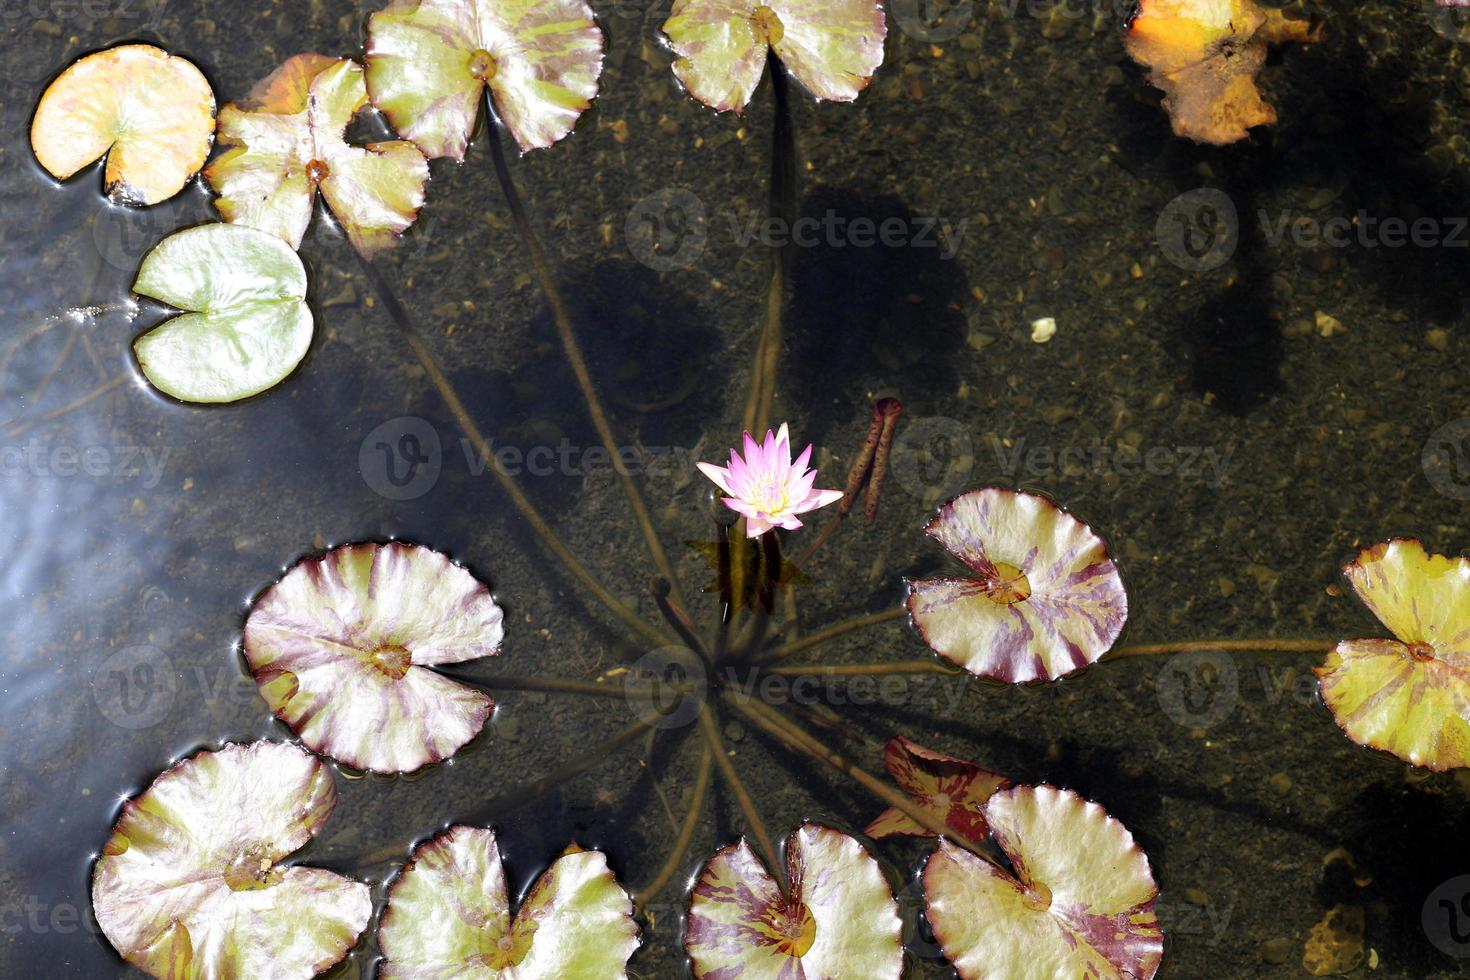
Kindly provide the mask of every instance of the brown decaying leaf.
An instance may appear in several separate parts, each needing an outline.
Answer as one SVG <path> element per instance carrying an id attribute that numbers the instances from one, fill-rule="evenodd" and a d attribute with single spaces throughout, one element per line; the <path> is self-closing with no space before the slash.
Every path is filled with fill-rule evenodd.
<path id="1" fill-rule="evenodd" d="M 1365 914 L 1362 907 L 1339 904 L 1333 907 L 1312 929 L 1306 944 L 1302 965 L 1312 976 L 1327 976 L 1345 974 L 1353 970 L 1362 962 L 1364 955 Z"/>

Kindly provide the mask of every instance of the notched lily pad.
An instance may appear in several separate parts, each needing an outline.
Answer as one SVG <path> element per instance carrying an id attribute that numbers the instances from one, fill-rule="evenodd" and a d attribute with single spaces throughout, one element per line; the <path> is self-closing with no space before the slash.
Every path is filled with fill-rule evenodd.
<path id="1" fill-rule="evenodd" d="M 258 742 L 199 753 L 161 774 L 147 790 L 126 804 L 93 872 L 92 895 L 97 921 L 110 942 L 128 962 L 155 977 L 248 977 L 263 980 L 306 980 L 343 959 L 366 927 L 372 911 L 369 886 L 325 870 L 280 863 L 318 834 L 336 802 L 331 774 L 320 761 L 294 745 Z"/>
<path id="2" fill-rule="evenodd" d="M 398 132 L 432 158 L 449 157 L 462 162 L 478 113 L 481 93 L 488 87 L 496 112 L 523 151 L 547 147 L 566 136 L 596 95 L 603 58 L 603 38 L 584 0 L 396 0 L 370 17 L 366 49 L 367 83 L 374 104 L 385 113 Z"/>
<path id="3" fill-rule="evenodd" d="M 885 749 L 885 767 L 892 778 L 913 801 L 958 836 L 973 841 L 985 840 L 989 832 L 984 817 L 984 806 L 994 793 L 1010 785 L 1010 781 L 973 763 L 927 749 L 900 735 L 889 741 Z M 874 840 L 896 835 L 932 836 L 931 832 L 898 809 L 890 807 L 866 828 L 865 833 Z"/>
<path id="4" fill-rule="evenodd" d="M 1287 18 L 1277 9 L 1258 6 L 1253 0 L 1142 0 L 1125 36 L 1125 46 L 1133 60 L 1150 69 L 1150 82 L 1165 92 L 1163 103 L 1176 135 L 1211 144 L 1228 144 L 1247 137 L 1250 127 L 1273 124 L 1277 118 L 1274 108 L 1263 100 L 1255 81 L 1266 60 L 1268 46 L 1286 42 L 1312 43 L 1321 38 L 1321 23 Z"/>
<path id="5" fill-rule="evenodd" d="M 915 626 L 931 649 L 977 676 L 1013 683 L 1060 678 L 1097 661 L 1117 640 L 1127 616 L 1127 599 L 1121 577 L 1102 540 L 1090 528 L 1042 496 L 993 487 L 968 492 L 944 505 L 925 531 L 973 570 L 979 577 L 910 580 L 908 605 Z"/>
<path id="6" fill-rule="evenodd" d="M 38 161 L 50 174 L 64 181 L 106 154 L 104 188 L 115 203 L 148 206 L 175 196 L 200 169 L 208 157 L 215 126 L 215 98 L 206 77 L 190 62 L 151 45 L 131 44 L 107 49 L 79 59 L 59 75 L 43 94 L 31 125 L 31 143 Z"/>
<path id="7" fill-rule="evenodd" d="M 1044 785 L 1015 787 L 997 792 L 986 805 L 986 817 L 995 840 L 1015 870 L 1014 876 L 945 840 L 927 862 L 923 875 L 928 919 L 943 950 L 963 980 L 1000 977 L 1085 977 L 1097 980 L 1148 980 L 1157 973 L 1164 942 L 1154 907 L 1158 892 L 1145 855 L 1125 828 L 1096 805 L 1067 790 Z"/>
<path id="8" fill-rule="evenodd" d="M 426 159 L 406 139 L 352 146 L 343 139 L 348 124 L 368 103 L 363 68 L 351 60 L 304 53 L 289 59 L 255 87 L 247 101 L 226 106 L 219 116 L 219 142 L 230 149 L 208 168 L 205 175 L 219 196 L 215 204 L 224 219 L 272 233 L 298 249 L 309 224 L 318 190 L 355 248 L 368 258 L 387 248 L 414 222 L 424 202 L 429 173 Z"/>
<path id="9" fill-rule="evenodd" d="M 189 312 L 164 322 L 138 338 L 133 345 L 140 366 L 150 382 L 169 395 L 189 402 L 216 403 L 236 401 L 269 389 L 290 375 L 308 352 L 313 332 L 313 316 L 305 300 L 308 285 L 305 270 L 297 254 L 278 238 L 249 228 L 218 223 L 183 230 L 166 238 L 145 257 L 132 291 Z"/>
<path id="10" fill-rule="evenodd" d="M 377 937 L 385 958 L 380 974 L 381 980 L 424 980 L 453 977 L 500 977 L 533 980 L 626 978 L 626 963 L 639 944 L 631 900 L 616 880 L 603 853 L 571 845 L 538 879 L 516 914 L 512 914 L 500 853 L 492 830 L 456 825 L 416 849 L 411 862 L 392 883 Z"/>
<path id="11" fill-rule="evenodd" d="M 448 757 L 479 734 L 493 707 L 491 697 L 429 669 L 497 654 L 503 634 L 502 613 L 486 586 L 444 555 L 424 547 L 392 542 L 346 545 L 295 566 L 256 600 L 244 627 L 244 655 L 260 692 L 276 715 L 294 730 L 305 745 L 355 768 L 387 773 L 407 772 Z"/>
<path id="12" fill-rule="evenodd" d="M 898 979 L 902 969 L 901 921 L 887 881 L 878 864 L 855 838 L 809 822 L 788 837 L 785 852 L 790 893 L 784 897 L 776 880 L 743 839 L 719 850 L 703 869 L 693 889 L 685 935 L 685 945 L 697 980 L 742 977 L 861 977 L 865 980 Z"/>
<path id="13" fill-rule="evenodd" d="M 1356 594 L 1395 638 L 1347 640 L 1340 642 L 1316 671 L 1324 701 L 1345 733 L 1358 744 L 1386 751 L 1412 764 L 1439 771 L 1470 766 L 1470 559 L 1429 554 L 1417 539 L 1394 539 L 1366 549 L 1343 570 Z"/>
<path id="14" fill-rule="evenodd" d="M 691 96 L 719 111 L 741 111 L 748 103 L 764 71 L 768 50 L 773 50 L 794 76 L 818 99 L 852 102 L 866 86 L 882 61 L 886 26 L 882 4 L 869 0 L 677 0 L 662 29 L 678 57 L 672 68 Z"/>

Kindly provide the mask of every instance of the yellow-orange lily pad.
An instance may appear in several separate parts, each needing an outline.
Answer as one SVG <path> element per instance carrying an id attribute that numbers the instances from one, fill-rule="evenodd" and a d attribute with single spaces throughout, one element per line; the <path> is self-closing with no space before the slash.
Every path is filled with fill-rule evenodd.
<path id="1" fill-rule="evenodd" d="M 1343 570 L 1355 592 L 1395 638 L 1353 639 L 1340 642 L 1316 671 L 1324 701 L 1345 733 L 1358 744 L 1386 751 L 1412 764 L 1437 771 L 1470 766 L 1470 559 L 1429 554 L 1417 539 L 1394 539 L 1368 548 Z"/>
<path id="2" fill-rule="evenodd" d="M 31 124 L 31 144 L 38 161 L 52 176 L 65 181 L 106 154 L 104 188 L 115 203 L 148 206 L 175 196 L 203 166 L 209 153 L 215 128 L 215 98 L 207 79 L 193 63 L 150 45 L 130 43 L 80 58 L 59 75 L 43 94 Z"/>
<path id="3" fill-rule="evenodd" d="M 1320 40 L 1321 28 L 1318 22 L 1286 18 L 1277 9 L 1260 7 L 1252 0 L 1142 0 L 1125 36 L 1125 47 L 1136 62 L 1150 69 L 1150 82 L 1165 92 L 1163 106 L 1169 114 L 1175 134 L 1203 143 L 1228 144 L 1244 138 L 1252 127 L 1273 124 L 1278 117 L 1273 107 L 1262 98 L 1255 81 L 1265 62 L 1268 46 L 1291 41 L 1308 43 Z"/>

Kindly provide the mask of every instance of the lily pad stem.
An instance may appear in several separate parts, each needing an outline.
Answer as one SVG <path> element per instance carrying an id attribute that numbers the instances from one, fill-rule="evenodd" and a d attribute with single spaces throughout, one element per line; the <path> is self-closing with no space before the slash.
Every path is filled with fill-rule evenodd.
<path id="1" fill-rule="evenodd" d="M 713 751 L 707 744 L 703 751 L 697 772 L 689 809 L 684 818 L 669 853 L 654 879 L 634 895 L 634 903 L 642 909 L 664 889 L 678 872 L 683 863 L 684 857 L 702 816 L 714 769 L 714 756 Z"/>
<path id="2" fill-rule="evenodd" d="M 1330 640 L 1295 639 L 1234 639 L 1145 644 L 1133 644 L 1116 647 L 1099 659 L 1103 662 L 1133 657 L 1165 655 L 1188 652 L 1205 651 L 1266 652 L 1289 653 L 1313 652 L 1324 653 L 1335 646 L 1336 641 Z"/>
<path id="3" fill-rule="evenodd" d="M 699 722 L 715 762 L 742 812 L 749 831 L 755 839 L 762 856 L 766 861 L 779 886 L 783 896 L 789 896 L 789 886 L 784 865 L 746 787 L 735 770 L 723 738 L 716 723 L 714 715 L 708 704 L 702 704 L 699 718 Z"/>
<path id="4" fill-rule="evenodd" d="M 527 250 L 565 353 L 603 446 L 608 453 L 658 572 L 670 581 L 674 596 L 682 603 L 676 576 L 655 530 L 649 513 L 636 484 L 623 464 L 609 421 L 592 381 L 590 373 L 575 335 L 567 308 L 512 178 L 499 134 L 492 129 L 488 139 L 497 177 L 511 213 L 513 223 Z"/>
<path id="5" fill-rule="evenodd" d="M 668 636 L 646 621 L 603 586 L 571 552 L 539 513 L 512 476 L 505 472 L 489 444 L 471 417 L 437 361 L 419 337 L 412 320 L 374 263 L 357 254 L 368 281 L 458 424 L 482 459 L 489 461 L 488 469 L 519 512 L 549 551 L 619 619 L 641 637 L 658 645 L 667 644 Z"/>
<path id="6" fill-rule="evenodd" d="M 799 665 L 769 668 L 768 673 L 781 676 L 863 676 L 934 673 L 949 676 L 961 676 L 965 671 L 945 665 L 936 660 L 917 660 L 888 663 Z"/>
<path id="7" fill-rule="evenodd" d="M 909 613 L 904 605 L 879 612 L 843 621 L 776 648 L 760 658 L 760 662 L 773 663 L 794 654 L 811 648 L 832 639 L 873 626 L 899 619 L 905 618 Z"/>

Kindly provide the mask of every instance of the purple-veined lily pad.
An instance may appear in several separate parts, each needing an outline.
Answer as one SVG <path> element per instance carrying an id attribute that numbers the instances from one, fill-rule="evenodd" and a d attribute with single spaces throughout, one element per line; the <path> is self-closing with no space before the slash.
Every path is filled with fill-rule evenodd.
<path id="1" fill-rule="evenodd" d="M 889 741 L 885 749 L 885 766 L 889 774 L 911 800 L 960 837 L 979 842 L 989 834 L 984 817 L 984 805 L 995 792 L 1011 785 L 1008 779 L 971 763 L 926 748 L 898 735 Z M 876 839 L 897 835 L 931 836 L 930 831 L 896 808 L 889 808 L 866 828 L 865 834 Z"/>
<path id="2" fill-rule="evenodd" d="M 325 870 L 280 863 L 318 834 L 336 802 L 332 776 L 323 763 L 298 747 L 277 742 L 257 742 L 198 753 L 161 774 L 143 794 L 126 803 L 93 873 L 92 896 L 97 921 L 110 942 L 128 962 L 157 978 L 248 977 L 257 980 L 306 980 L 345 958 L 366 926 L 372 912 L 369 886 Z"/>
<path id="3" fill-rule="evenodd" d="M 31 142 L 38 161 L 52 175 L 63 181 L 107 154 L 104 188 L 111 199 L 121 204 L 154 205 L 179 193 L 207 160 L 215 128 L 215 98 L 206 77 L 190 62 L 150 45 L 129 43 L 85 56 L 66 69 L 44 92 L 32 121 Z"/>
<path id="4" fill-rule="evenodd" d="M 306 53 L 289 59 L 254 88 L 248 100 L 220 110 L 219 139 L 229 150 L 208 168 L 205 175 L 219 196 L 215 205 L 224 219 L 273 233 L 298 249 L 309 224 L 318 190 L 357 251 L 369 257 L 387 248 L 413 223 L 424 202 L 429 167 L 422 153 L 406 139 L 353 146 L 343 139 L 347 125 L 369 102 L 362 67 L 351 60 Z"/>
<path id="5" fill-rule="evenodd" d="M 878 864 L 856 839 L 831 829 L 808 822 L 787 838 L 785 855 L 790 892 L 788 896 L 743 839 L 719 850 L 703 869 L 693 889 L 684 942 L 697 980 L 771 980 L 806 977 L 862 978 L 868 980 L 898 979 L 903 966 L 902 925 L 890 887 Z"/>
<path id="6" fill-rule="evenodd" d="M 1438 771 L 1470 766 L 1470 560 L 1429 554 L 1417 539 L 1394 539 L 1366 549 L 1343 570 L 1357 595 L 1395 638 L 1342 640 L 1317 670 L 1323 699 L 1346 734 L 1356 743 L 1383 750 L 1415 765 Z"/>
<path id="7" fill-rule="evenodd" d="M 886 26 L 882 5 L 874 0 L 677 0 L 662 29 L 678 57 L 672 67 L 689 94 L 717 111 L 741 111 L 748 103 L 764 71 L 768 49 L 773 50 L 790 71 L 818 99 L 852 102 L 866 86 L 882 61 Z"/>
<path id="8" fill-rule="evenodd" d="M 1155 975 L 1162 956 L 1163 940 L 1154 906 L 1158 891 L 1146 857 L 1127 830 L 1100 807 L 1070 791 L 1042 785 L 1016 787 L 997 792 L 986 805 L 986 815 L 993 837 L 1014 868 L 1015 876 L 945 840 L 928 861 L 923 875 L 928 918 L 941 947 L 963 980 L 997 980 L 1020 977 L 1091 978 L 1095 980 L 1148 980 Z"/>
<path id="9" fill-rule="evenodd" d="M 307 302 L 307 276 L 298 254 L 279 239 L 251 228 L 213 223 L 180 231 L 163 240 L 144 259 L 132 291 L 188 312 L 160 324 L 137 339 L 134 348 L 140 367 L 150 382 L 172 397 L 196 403 L 225 403 L 256 395 L 285 379 L 306 356 L 314 332 L 313 317 Z"/>
<path id="10" fill-rule="evenodd" d="M 1090 528 L 1042 496 L 993 487 L 965 493 L 942 507 L 925 531 L 968 565 L 979 577 L 910 580 L 908 605 L 915 626 L 932 649 L 977 676 L 1013 683 L 1060 678 L 1098 660 L 1116 641 L 1127 616 L 1127 599 L 1121 577 L 1102 540 Z"/>
<path id="11" fill-rule="evenodd" d="M 570 846 L 538 879 L 513 916 L 500 854 L 493 830 L 456 825 L 415 850 L 411 862 L 391 885 L 378 936 L 384 959 L 379 980 L 445 980 L 462 977 L 526 980 L 612 980 L 626 977 L 625 964 L 640 944 L 630 898 L 620 886 L 601 852 Z"/>
<path id="12" fill-rule="evenodd" d="M 395 0 L 370 18 L 366 48 L 367 82 L 374 104 L 385 113 L 398 132 L 432 158 L 449 157 L 462 162 L 478 113 L 481 93 L 488 87 L 496 112 L 523 151 L 550 146 L 568 134 L 597 93 L 603 58 L 603 37 L 585 0 Z"/>
<path id="13" fill-rule="evenodd" d="M 503 635 L 502 612 L 485 586 L 446 556 L 425 547 L 393 542 L 344 545 L 320 558 L 302 561 L 257 599 L 244 627 L 244 653 L 259 690 L 277 716 L 309 747 L 353 767 L 385 773 L 406 772 L 450 756 L 479 733 L 494 706 L 489 696 L 429 669 L 434 665 L 457 663 L 496 654 Z"/>

